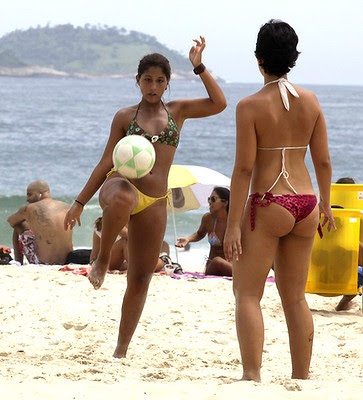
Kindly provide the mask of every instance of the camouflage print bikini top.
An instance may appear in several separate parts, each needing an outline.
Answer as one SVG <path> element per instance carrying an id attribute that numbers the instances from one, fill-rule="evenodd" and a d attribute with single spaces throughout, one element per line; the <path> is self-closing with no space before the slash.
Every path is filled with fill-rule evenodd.
<path id="1" fill-rule="evenodd" d="M 136 118 L 140 107 L 140 104 L 139 104 L 135 115 L 127 129 L 126 136 L 131 135 L 139 135 L 144 137 L 153 143 L 157 142 L 163 144 L 169 145 L 177 148 L 179 141 L 179 133 L 177 125 L 174 120 L 170 114 L 167 110 L 163 102 L 162 103 L 164 108 L 168 115 L 168 122 L 166 127 L 157 135 L 153 135 L 147 132 L 142 128 L 139 125 Z"/>

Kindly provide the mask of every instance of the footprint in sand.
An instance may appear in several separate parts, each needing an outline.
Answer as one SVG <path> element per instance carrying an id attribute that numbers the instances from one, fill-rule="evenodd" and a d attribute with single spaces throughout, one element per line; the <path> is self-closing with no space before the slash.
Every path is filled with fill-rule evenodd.
<path id="1" fill-rule="evenodd" d="M 88 323 L 85 324 L 77 323 L 70 322 L 66 322 L 61 325 L 67 330 L 68 330 L 72 328 L 78 331 L 80 331 L 84 329 L 88 326 Z"/>

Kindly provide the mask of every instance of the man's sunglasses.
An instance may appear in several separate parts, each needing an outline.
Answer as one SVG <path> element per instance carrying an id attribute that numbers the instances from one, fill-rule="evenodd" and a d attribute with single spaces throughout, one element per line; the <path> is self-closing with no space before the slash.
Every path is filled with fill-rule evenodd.
<path id="1" fill-rule="evenodd" d="M 220 202 L 225 202 L 225 200 L 223 199 L 218 198 L 215 196 L 212 196 L 208 197 L 208 202 L 214 203 L 215 202 L 222 201 Z"/>

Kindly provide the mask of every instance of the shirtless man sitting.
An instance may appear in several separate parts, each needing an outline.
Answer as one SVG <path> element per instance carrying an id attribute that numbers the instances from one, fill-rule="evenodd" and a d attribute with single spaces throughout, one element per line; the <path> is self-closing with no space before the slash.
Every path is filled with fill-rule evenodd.
<path id="1" fill-rule="evenodd" d="M 64 217 L 70 206 L 63 202 L 55 200 L 51 198 L 49 186 L 45 181 L 39 180 L 30 183 L 27 189 L 27 202 L 30 204 L 22 206 L 16 213 L 8 217 L 7 222 L 14 228 L 13 239 L 13 244 L 15 260 L 23 264 L 23 255 L 25 255 L 29 262 L 33 264 L 64 264 L 68 253 L 73 250 L 72 237 L 72 230 L 64 231 L 63 226 Z"/>

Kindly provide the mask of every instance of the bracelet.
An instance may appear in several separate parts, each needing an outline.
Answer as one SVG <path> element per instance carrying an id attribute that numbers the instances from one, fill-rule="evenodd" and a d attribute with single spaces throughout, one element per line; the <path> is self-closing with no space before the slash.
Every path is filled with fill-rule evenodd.
<path id="1" fill-rule="evenodd" d="M 74 201 L 79 204 L 83 207 L 85 207 L 85 204 L 84 204 L 78 200 L 76 198 Z"/>
<path id="2" fill-rule="evenodd" d="M 198 75 L 204 72 L 206 68 L 204 64 L 202 63 L 201 62 L 198 66 L 193 69 L 193 72 L 197 75 Z"/>

